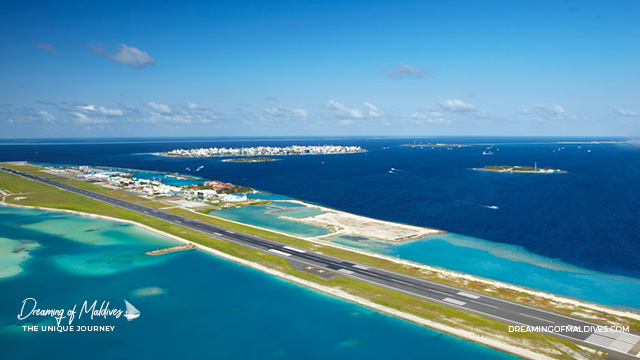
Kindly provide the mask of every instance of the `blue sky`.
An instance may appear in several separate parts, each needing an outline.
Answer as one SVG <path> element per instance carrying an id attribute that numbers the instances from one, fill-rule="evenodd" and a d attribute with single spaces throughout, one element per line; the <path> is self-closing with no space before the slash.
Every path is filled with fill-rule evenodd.
<path id="1" fill-rule="evenodd" d="M 349 1 L 304 3 L 291 1 L 205 1 L 5 2 L 0 12 L 0 45 L 5 55 L 0 58 L 0 137 L 193 136 L 372 135 L 601 135 L 640 136 L 640 1 L 552 1 Z"/>

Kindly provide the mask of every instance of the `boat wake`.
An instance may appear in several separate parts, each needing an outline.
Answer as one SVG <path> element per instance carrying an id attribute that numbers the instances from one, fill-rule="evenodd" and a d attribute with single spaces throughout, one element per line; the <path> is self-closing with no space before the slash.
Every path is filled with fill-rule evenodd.
<path id="1" fill-rule="evenodd" d="M 471 202 L 465 201 L 463 200 L 451 199 L 452 201 L 461 203 L 469 205 L 476 206 L 480 207 L 494 210 L 498 210 L 499 208 L 498 206 L 494 205 L 488 205 Z"/>
<path id="2" fill-rule="evenodd" d="M 495 210 L 499 210 L 499 207 L 495 205 L 489 205 L 471 202 L 468 201 L 451 198 L 440 196 L 439 195 L 425 194 L 426 196 L 443 200 L 452 202 L 456 202 L 469 205 Z M 397 175 L 403 174 L 408 175 L 412 175 L 416 176 L 416 173 L 408 170 L 398 169 L 392 167 L 387 173 Z"/>
<path id="3" fill-rule="evenodd" d="M 414 172 L 407 170 L 400 169 L 394 168 L 392 167 L 388 172 L 391 174 L 413 174 Z"/>

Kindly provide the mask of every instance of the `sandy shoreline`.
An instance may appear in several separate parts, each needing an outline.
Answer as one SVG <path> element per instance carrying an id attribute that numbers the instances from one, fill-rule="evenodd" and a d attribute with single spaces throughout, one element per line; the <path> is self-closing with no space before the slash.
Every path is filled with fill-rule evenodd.
<path id="1" fill-rule="evenodd" d="M 575 306 L 594 311 L 606 313 L 619 317 L 634 319 L 640 321 L 640 313 L 617 309 L 581 300 L 566 297 L 490 279 L 446 269 L 370 252 L 320 239 L 305 237 L 240 222 L 207 214 L 198 213 L 192 209 L 186 209 L 199 215 L 206 216 L 241 225 L 298 239 L 319 245 L 333 247 L 345 251 L 385 260 L 391 262 L 439 274 L 446 278 L 454 280 L 463 280 L 492 286 L 498 289 L 504 289 L 513 291 L 570 306 Z M 174 238 L 174 236 L 139 223 L 105 216 L 68 210 L 19 205 L 2 202 L 0 205 L 64 212 L 105 219 L 133 224 L 170 238 Z M 328 208 L 298 200 L 283 200 L 288 202 L 295 203 L 327 211 L 345 214 L 366 219 L 369 218 Z M 177 241 L 189 243 L 189 241 L 175 237 Z M 444 231 L 430 229 L 438 233 L 447 233 Z M 414 226 L 404 225 L 410 227 Z"/>
<path id="2" fill-rule="evenodd" d="M 356 304 L 433 329 L 470 341 L 522 357 L 535 360 L 553 360 L 553 358 L 519 347 L 482 336 L 471 332 L 435 322 L 398 310 L 374 303 L 368 300 L 343 291 L 325 286 L 289 275 L 249 261 L 182 238 L 133 221 L 120 219 L 107 216 L 68 210 L 0 203 L 0 205 L 21 208 L 26 208 L 68 213 L 130 224 L 186 245 L 192 245 L 201 250 L 213 255 L 260 271 L 297 284 Z"/>
<path id="3" fill-rule="evenodd" d="M 440 274 L 452 279 L 458 279 L 490 285 L 497 288 L 511 290 L 560 303 L 572 306 L 578 306 L 595 311 L 608 313 L 617 316 L 640 320 L 640 313 L 617 309 L 593 303 L 552 294 L 541 291 L 515 285 L 477 276 L 446 269 L 431 266 L 398 258 L 366 251 L 340 244 L 296 235 L 271 229 L 267 229 L 261 227 L 207 214 L 197 213 L 200 215 L 209 216 L 221 220 L 261 230 L 291 237 L 320 245 L 333 247 L 342 250 L 385 260 L 399 264 L 405 265 Z M 295 199 L 293 202 L 304 203 Z M 311 205 L 321 208 L 321 206 Z"/>
<path id="4" fill-rule="evenodd" d="M 318 215 L 302 218 L 297 218 L 281 216 L 285 220 L 302 223 L 313 226 L 325 228 L 333 230 L 335 232 L 319 237 L 330 237 L 344 235 L 355 235 L 382 240 L 382 241 L 398 243 L 406 241 L 416 240 L 430 235 L 443 234 L 447 231 L 375 219 L 342 211 L 313 204 L 298 200 L 277 200 L 302 205 L 308 208 L 315 208 L 326 213 Z"/>

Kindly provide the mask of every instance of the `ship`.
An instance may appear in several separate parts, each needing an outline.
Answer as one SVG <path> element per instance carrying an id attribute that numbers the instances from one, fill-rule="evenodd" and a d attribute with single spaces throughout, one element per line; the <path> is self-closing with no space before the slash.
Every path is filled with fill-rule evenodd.
<path id="1" fill-rule="evenodd" d="M 493 152 L 489 151 L 485 151 L 481 154 L 486 155 L 493 155 Z"/>

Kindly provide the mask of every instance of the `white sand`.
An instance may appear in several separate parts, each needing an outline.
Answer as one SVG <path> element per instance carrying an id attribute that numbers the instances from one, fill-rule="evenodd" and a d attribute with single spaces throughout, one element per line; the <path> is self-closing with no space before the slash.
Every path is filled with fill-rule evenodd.
<path id="1" fill-rule="evenodd" d="M 497 349 L 530 359 L 541 360 L 552 360 L 548 356 L 505 342 L 466 330 L 456 328 L 429 320 L 407 313 L 374 303 L 366 299 L 355 296 L 341 290 L 325 286 L 289 275 L 243 259 L 232 256 L 222 252 L 136 222 L 105 216 L 74 211 L 9 204 L 1 204 L 4 205 L 27 208 L 36 208 L 51 211 L 58 211 L 128 223 L 134 225 L 185 244 L 193 244 L 198 248 L 209 253 L 290 281 L 370 308 L 391 315 L 443 332 Z M 518 287 L 496 281 L 479 278 L 469 275 L 457 273 L 407 261 L 381 255 L 369 253 L 338 245 L 331 245 L 345 250 L 354 252 L 436 272 L 455 278 L 494 285 L 494 286 L 509 289 L 563 303 L 578 306 L 596 311 L 606 312 L 613 315 L 640 320 L 640 314 L 610 308 L 541 292 Z M 325 242 L 311 241 L 324 245 L 330 245 Z"/>
<path id="2" fill-rule="evenodd" d="M 324 214 L 303 218 L 297 218 L 282 216 L 281 218 L 291 221 L 299 222 L 311 225 L 330 229 L 336 232 L 330 235 L 357 235 L 370 238 L 380 239 L 385 241 L 396 242 L 419 239 L 429 235 L 439 234 L 445 232 L 439 230 L 385 221 L 375 219 L 344 212 L 295 200 L 290 200 L 286 202 L 301 204 L 309 208 L 315 208 L 325 212 Z"/>

